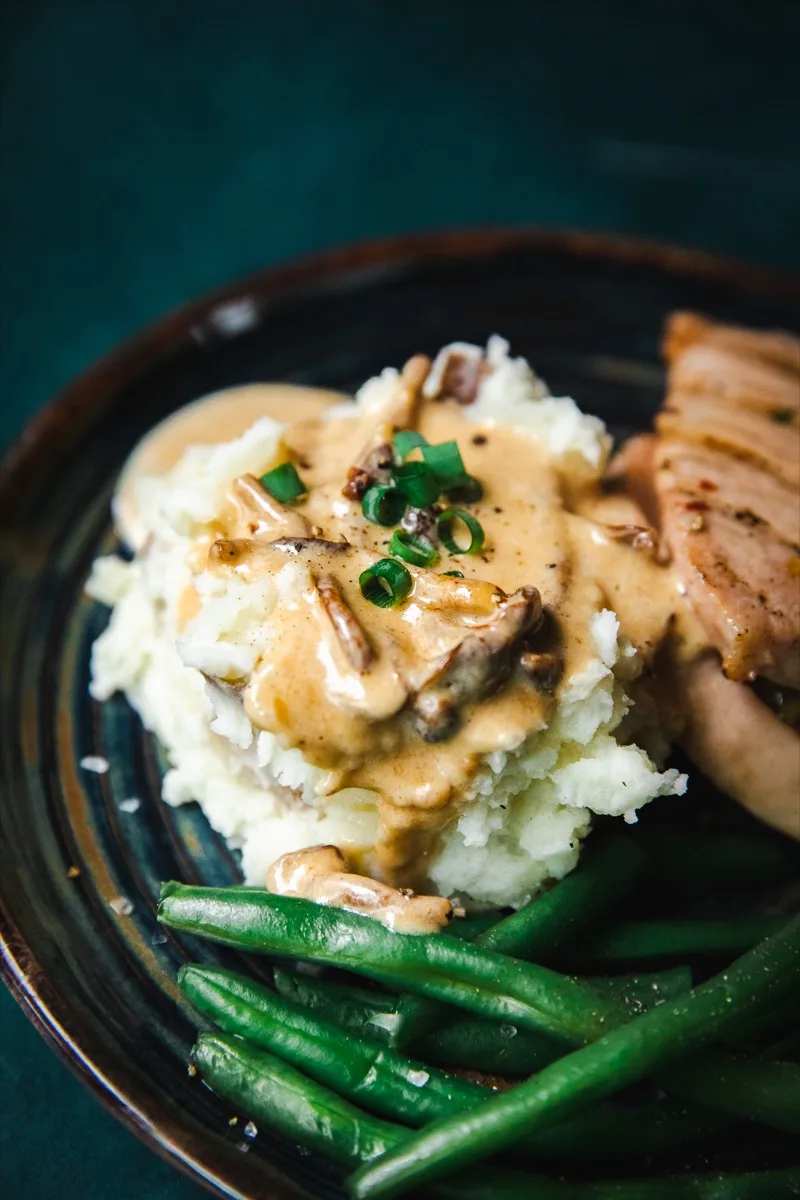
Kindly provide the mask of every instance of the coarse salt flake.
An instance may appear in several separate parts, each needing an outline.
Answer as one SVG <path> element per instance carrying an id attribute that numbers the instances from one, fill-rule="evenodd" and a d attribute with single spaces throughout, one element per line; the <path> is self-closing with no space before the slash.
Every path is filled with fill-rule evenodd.
<path id="1" fill-rule="evenodd" d="M 416 1087 L 421 1087 L 425 1085 L 430 1078 L 429 1073 L 421 1070 L 419 1071 L 409 1071 L 407 1077 L 409 1082 Z"/>
<path id="2" fill-rule="evenodd" d="M 80 760 L 80 767 L 85 770 L 99 774 L 105 774 L 109 769 L 109 764 L 107 760 L 101 756 L 87 755 Z"/>

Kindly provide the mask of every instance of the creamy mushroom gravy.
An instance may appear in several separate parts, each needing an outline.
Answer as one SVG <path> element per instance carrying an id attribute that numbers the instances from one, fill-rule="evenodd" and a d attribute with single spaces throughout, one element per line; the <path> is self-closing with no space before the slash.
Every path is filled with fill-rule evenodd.
<path id="1" fill-rule="evenodd" d="M 486 755 L 513 749 L 549 722 L 561 687 L 596 654 L 588 631 L 592 615 L 606 606 L 617 614 L 622 632 L 649 662 L 667 634 L 678 657 L 693 658 L 706 643 L 698 624 L 669 571 L 628 527 L 641 528 L 645 521 L 630 499 L 604 495 L 596 483 L 574 491 L 533 439 L 510 428 L 477 425 L 454 400 L 424 400 L 414 409 L 413 425 L 431 444 L 456 439 L 468 471 L 483 483 L 483 499 L 469 507 L 485 529 L 486 541 L 479 555 L 442 556 L 433 570 L 407 566 L 414 583 L 408 598 L 395 608 L 378 608 L 363 597 L 358 580 L 363 569 L 386 555 L 391 530 L 365 521 L 360 503 L 342 495 L 349 468 L 404 421 L 405 397 L 390 413 L 329 411 L 340 396 L 310 389 L 270 386 L 222 393 L 185 410 L 150 434 L 124 480 L 115 508 L 123 526 L 134 526 L 133 483 L 137 474 L 165 470 L 189 443 L 225 440 L 247 427 L 257 414 L 285 421 L 282 456 L 295 464 L 308 489 L 308 497 L 290 509 L 274 501 L 251 475 L 233 480 L 215 526 L 192 553 L 192 568 L 253 580 L 266 573 L 274 577 L 289 561 L 302 566 L 305 582 L 297 598 L 280 604 L 271 618 L 272 645 L 248 678 L 222 681 L 239 689 L 247 715 L 257 729 L 269 731 L 325 772 L 323 796 L 348 787 L 367 788 L 378 795 L 380 830 L 373 866 L 383 878 L 408 880 L 424 874 L 424 860 L 436 830 L 446 824 Z M 465 706 L 453 735 L 435 742 L 423 738 L 413 711 L 415 699 L 467 637 L 484 637 L 519 599 L 535 595 L 547 618 L 527 639 L 530 652 L 558 656 L 555 687 L 539 686 L 516 664 L 495 691 Z M 181 620 L 187 622 L 200 605 L 192 586 L 181 600 Z M 442 574 L 454 568 L 464 573 L 461 580 Z"/>

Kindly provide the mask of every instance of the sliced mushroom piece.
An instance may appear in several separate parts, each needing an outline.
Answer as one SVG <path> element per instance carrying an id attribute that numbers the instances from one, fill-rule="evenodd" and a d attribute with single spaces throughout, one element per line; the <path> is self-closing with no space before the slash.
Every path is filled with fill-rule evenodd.
<path id="1" fill-rule="evenodd" d="M 359 502 L 371 486 L 388 483 L 394 461 L 392 445 L 392 437 L 396 430 L 412 427 L 416 420 L 416 413 L 423 384 L 430 368 L 430 359 L 423 355 L 417 355 L 407 361 L 399 377 L 397 386 L 389 400 L 377 411 L 375 430 L 352 466 L 348 469 L 347 480 L 342 490 L 345 497 Z"/>
<path id="2" fill-rule="evenodd" d="M 415 568 L 412 564 L 408 568 L 414 579 L 413 600 L 419 607 L 457 614 L 463 619 L 482 625 L 488 620 L 494 619 L 508 599 L 501 589 L 485 580 L 454 577 L 426 569 Z"/>
<path id="3" fill-rule="evenodd" d="M 387 484 L 390 480 L 393 457 L 391 443 L 385 439 L 385 428 L 380 430 L 380 440 L 375 444 L 371 444 L 363 450 L 356 463 L 348 469 L 346 482 L 342 490 L 345 497 L 360 502 L 370 487 L 381 484 Z"/>
<path id="4" fill-rule="evenodd" d="M 427 741 L 440 741 L 451 737 L 460 722 L 460 710 L 467 704 L 477 701 L 496 690 L 508 674 L 513 664 L 515 649 L 523 637 L 535 631 L 542 619 L 541 596 L 536 588 L 528 586 L 520 589 L 502 602 L 499 613 L 494 621 L 466 637 L 450 653 L 433 678 L 421 689 L 414 702 L 413 709 L 417 731 Z"/>
<path id="5" fill-rule="evenodd" d="M 613 539 L 629 545 L 634 549 L 655 553 L 658 543 L 658 539 L 654 529 L 649 526 L 630 524 L 622 525 L 605 525 L 604 529 L 607 535 Z"/>
<path id="6" fill-rule="evenodd" d="M 292 555 L 298 555 L 308 552 L 337 555 L 346 553 L 352 549 L 351 544 L 345 540 L 339 541 L 332 541 L 316 536 L 309 536 L 305 537 L 287 537 L 276 539 L 268 544 L 273 550 Z"/>
<path id="7" fill-rule="evenodd" d="M 393 931 L 411 934 L 436 933 L 450 922 L 454 914 L 452 903 L 444 897 L 416 894 L 408 889 L 396 889 L 368 877 L 350 873 L 347 858 L 337 846 L 322 845 L 284 854 L 269 869 L 266 879 L 268 889 L 279 894 L 303 897 L 320 904 L 340 908 L 376 919 Z"/>
<path id="8" fill-rule="evenodd" d="M 375 652 L 363 628 L 346 602 L 333 578 L 329 576 L 322 576 L 316 580 L 317 590 L 324 608 L 331 622 L 342 650 L 350 663 L 359 673 L 365 673 L 375 661 Z"/>
<path id="9" fill-rule="evenodd" d="M 236 478 L 231 485 L 231 497 L 239 507 L 254 515 L 259 525 L 259 532 L 281 534 L 289 536 L 306 536 L 310 529 L 309 523 L 300 513 L 282 504 L 267 492 L 256 477 L 251 474 L 245 474 Z"/>
<path id="10" fill-rule="evenodd" d="M 536 652 L 532 650 L 524 650 L 520 657 L 520 665 L 524 673 L 536 689 L 546 694 L 552 693 L 557 686 L 563 673 L 564 661 L 560 654 L 549 652 Z"/>
<path id="11" fill-rule="evenodd" d="M 400 376 L 401 390 L 391 419 L 394 428 L 409 428 L 415 423 L 417 410 L 424 385 L 431 368 L 431 361 L 428 356 L 421 354 L 413 356 L 405 363 Z"/>
<path id="12" fill-rule="evenodd" d="M 491 370 L 481 347 L 467 343 L 456 342 L 442 348 L 436 358 L 425 382 L 424 393 L 428 399 L 453 399 L 462 406 L 470 405 L 476 400 L 482 380 Z"/>
<path id="13" fill-rule="evenodd" d="M 245 566 L 255 568 L 267 566 L 270 560 L 268 545 L 251 538 L 220 538 L 211 544 L 208 551 L 208 567 L 220 566 L 235 570 L 240 567 Z"/>

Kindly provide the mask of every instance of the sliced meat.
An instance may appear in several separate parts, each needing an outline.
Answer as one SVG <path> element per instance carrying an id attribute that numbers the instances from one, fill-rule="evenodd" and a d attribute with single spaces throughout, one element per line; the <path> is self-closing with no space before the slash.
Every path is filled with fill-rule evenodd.
<path id="1" fill-rule="evenodd" d="M 663 349 L 666 360 L 671 364 L 677 361 L 681 354 L 690 347 L 698 344 L 723 350 L 742 358 L 764 362 L 796 373 L 800 367 L 800 346 L 796 337 L 782 332 L 766 332 L 718 323 L 698 314 L 686 312 L 675 312 L 668 320 L 664 336 Z"/>
<path id="2" fill-rule="evenodd" d="M 800 680 L 800 637 L 798 633 L 798 580 L 790 572 L 789 565 L 797 552 L 768 523 L 747 509 L 734 510 L 717 502 L 691 499 L 684 492 L 664 490 L 661 497 L 663 526 L 669 533 L 669 542 L 676 571 L 689 590 L 690 599 L 713 644 L 723 651 L 725 671 L 731 679 L 743 680 L 760 673 L 796 687 L 794 680 Z"/>
<path id="3" fill-rule="evenodd" d="M 800 838 L 800 738 L 760 700 L 749 686 L 725 678 L 715 655 L 709 654 L 686 667 L 677 678 L 677 689 L 684 705 L 686 728 L 682 741 L 687 751 L 714 783 L 767 823 L 793 837 Z"/>
<path id="4" fill-rule="evenodd" d="M 681 313 L 668 327 L 665 345 L 670 370 L 667 401 L 656 425 L 661 436 L 653 452 L 654 477 L 662 535 L 694 607 L 722 658 L 726 676 L 739 681 L 759 674 L 784 685 L 800 687 L 800 436 L 800 340 L 785 336 L 742 331 Z"/>
<path id="5" fill-rule="evenodd" d="M 793 545 L 800 543 L 800 505 L 796 489 L 785 481 L 745 460 L 734 458 L 721 450 L 664 439 L 659 450 L 660 484 L 662 491 L 680 491 L 693 499 L 724 505 L 733 510 L 747 510 L 770 524 L 775 531 Z"/>
<path id="6" fill-rule="evenodd" d="M 718 397 L 738 405 L 769 413 L 798 409 L 794 373 L 771 362 L 749 357 L 740 352 L 711 345 L 695 344 L 682 352 L 677 359 L 671 375 L 671 384 L 678 391 Z"/>
<path id="7" fill-rule="evenodd" d="M 718 396 L 678 391 L 670 387 L 667 402 L 656 422 L 659 434 L 719 450 L 733 457 L 749 461 L 795 486 L 800 485 L 800 457 L 798 453 L 799 430 L 797 412 L 786 409 L 780 410 L 780 419 Z"/>
<path id="8" fill-rule="evenodd" d="M 631 438 L 625 442 L 609 463 L 604 482 L 608 487 L 624 484 L 625 489 L 650 521 L 658 521 L 658 501 L 654 489 L 654 465 L 658 440 L 653 434 L 642 434 Z"/>

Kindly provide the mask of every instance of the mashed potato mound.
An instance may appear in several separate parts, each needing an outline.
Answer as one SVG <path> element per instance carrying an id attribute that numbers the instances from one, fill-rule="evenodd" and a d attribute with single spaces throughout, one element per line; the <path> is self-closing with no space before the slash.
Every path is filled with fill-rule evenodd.
<path id="1" fill-rule="evenodd" d="M 172 806 L 197 800 L 213 827 L 241 852 L 245 881 L 262 884 L 269 865 L 284 852 L 324 843 L 360 850 L 376 841 L 379 819 L 376 794 L 350 786 L 324 795 L 326 773 L 273 733 L 253 727 L 236 692 L 207 681 L 245 677 L 270 650 L 278 615 L 307 585 L 303 564 L 292 559 L 276 574 L 248 582 L 198 569 L 191 552 L 216 517 L 233 476 L 259 472 L 278 455 L 283 425 L 264 416 L 240 437 L 223 444 L 188 447 L 171 470 L 136 481 L 139 518 L 150 535 L 146 546 L 130 564 L 117 557 L 98 558 L 86 587 L 89 595 L 112 608 L 110 623 L 93 647 L 91 694 L 100 701 L 121 690 L 166 751 L 170 765 L 163 782 L 163 798 Z M 683 793 L 687 780 L 675 770 L 662 771 L 639 746 L 619 743 L 614 735 L 631 710 L 640 661 L 632 643 L 621 634 L 616 612 L 599 605 L 588 623 L 592 649 L 576 672 L 563 679 L 551 721 L 518 744 L 503 747 L 483 757 L 449 823 L 437 837 L 428 857 L 428 881 L 440 893 L 474 905 L 523 905 L 548 879 L 561 878 L 574 867 L 594 812 L 636 821 L 637 810 L 656 796 Z M 585 484 L 602 473 L 611 443 L 600 420 L 583 415 L 571 399 L 555 399 L 522 359 L 512 359 L 502 339 L 491 339 L 486 356 L 492 367 L 465 416 L 483 427 L 506 426 L 538 445 L 565 476 Z M 397 372 L 387 371 L 361 388 L 356 405 L 330 408 L 326 419 L 347 420 L 376 406 L 396 383 Z M 197 611 L 187 620 L 181 604 L 189 586 L 197 592 Z"/>

